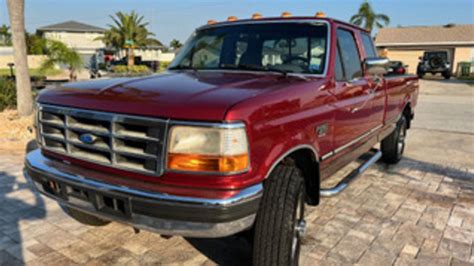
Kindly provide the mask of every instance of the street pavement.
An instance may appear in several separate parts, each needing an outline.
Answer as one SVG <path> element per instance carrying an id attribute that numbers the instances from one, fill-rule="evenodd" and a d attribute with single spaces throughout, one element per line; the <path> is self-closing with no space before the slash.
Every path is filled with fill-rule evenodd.
<path id="1" fill-rule="evenodd" d="M 308 207 L 306 217 L 308 229 L 303 241 L 301 265 L 346 265 L 350 264 L 375 265 L 474 265 L 474 156 L 473 97 L 474 87 L 453 81 L 421 81 L 421 93 L 413 128 L 409 131 L 406 157 L 396 167 L 378 163 L 371 167 L 342 193 L 332 198 L 324 198 L 319 207 Z M 92 227 L 83 225 L 66 216 L 55 202 L 32 192 L 22 173 L 23 155 L 0 152 L 0 265 L 73 265 L 77 264 L 98 265 L 108 264 L 133 265 L 167 264 L 180 265 L 248 265 L 251 260 L 251 247 L 243 238 L 231 237 L 220 239 L 192 239 L 177 237 L 166 239 L 152 233 L 143 231 L 137 234 L 129 227 L 114 222 L 104 227 Z M 337 175 L 342 176 L 356 166 L 354 162 Z M 337 176 L 323 185 L 329 185 L 336 180 Z"/>

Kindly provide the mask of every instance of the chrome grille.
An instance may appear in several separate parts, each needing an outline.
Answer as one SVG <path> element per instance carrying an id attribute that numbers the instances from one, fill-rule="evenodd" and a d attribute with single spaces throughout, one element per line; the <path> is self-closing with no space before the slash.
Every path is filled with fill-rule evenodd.
<path id="1" fill-rule="evenodd" d="M 111 167 L 152 175 L 161 175 L 163 171 L 164 142 L 168 123 L 166 120 L 146 118 L 141 117 L 63 107 L 48 105 L 39 105 L 38 121 L 39 139 L 42 148 L 75 158 Z"/>

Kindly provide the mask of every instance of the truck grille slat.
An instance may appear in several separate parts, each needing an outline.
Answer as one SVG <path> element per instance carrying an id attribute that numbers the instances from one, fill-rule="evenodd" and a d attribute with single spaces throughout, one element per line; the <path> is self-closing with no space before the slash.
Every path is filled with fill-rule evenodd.
<path id="1" fill-rule="evenodd" d="M 111 113 L 93 111 L 48 105 L 40 105 L 38 120 L 40 139 L 43 148 L 58 153 L 82 160 L 125 170 L 157 176 L 162 175 L 164 160 L 164 141 L 166 136 L 168 121 L 166 120 L 147 118 Z"/>

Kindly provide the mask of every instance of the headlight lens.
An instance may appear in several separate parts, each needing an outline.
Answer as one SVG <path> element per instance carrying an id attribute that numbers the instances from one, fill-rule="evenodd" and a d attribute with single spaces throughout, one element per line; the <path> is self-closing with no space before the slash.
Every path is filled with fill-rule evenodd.
<path id="1" fill-rule="evenodd" d="M 173 126 L 170 132 L 170 138 L 168 146 L 168 169 L 175 170 L 203 172 L 219 172 L 223 173 L 236 172 L 241 172 L 247 170 L 249 166 L 248 144 L 245 130 L 243 127 L 219 128 L 191 126 Z"/>

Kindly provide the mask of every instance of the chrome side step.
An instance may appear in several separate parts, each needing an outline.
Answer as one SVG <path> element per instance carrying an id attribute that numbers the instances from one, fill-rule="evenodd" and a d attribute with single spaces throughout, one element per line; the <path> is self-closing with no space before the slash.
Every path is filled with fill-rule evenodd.
<path id="1" fill-rule="evenodd" d="M 360 166 L 356 169 L 354 170 L 345 177 L 335 186 L 331 188 L 324 188 L 320 189 L 320 196 L 323 197 L 328 197 L 333 196 L 340 193 L 341 192 L 348 186 L 350 182 L 356 179 L 362 173 L 369 168 L 369 167 L 380 159 L 382 155 L 381 151 L 375 149 L 371 149 L 371 150 L 374 154 L 366 161 Z"/>

